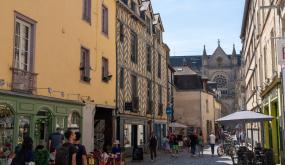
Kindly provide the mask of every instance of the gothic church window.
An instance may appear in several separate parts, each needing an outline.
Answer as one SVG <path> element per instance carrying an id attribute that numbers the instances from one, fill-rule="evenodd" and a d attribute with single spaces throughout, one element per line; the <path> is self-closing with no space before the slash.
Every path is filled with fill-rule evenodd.
<path id="1" fill-rule="evenodd" d="M 227 80 L 225 76 L 221 75 L 216 75 L 218 76 L 215 76 L 214 80 L 217 84 L 217 88 L 227 88 Z"/>

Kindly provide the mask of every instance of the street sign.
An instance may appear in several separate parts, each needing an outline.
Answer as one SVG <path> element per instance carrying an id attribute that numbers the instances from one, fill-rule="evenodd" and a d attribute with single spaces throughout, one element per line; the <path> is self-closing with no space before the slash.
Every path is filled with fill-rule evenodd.
<path id="1" fill-rule="evenodd" d="M 168 114 L 172 114 L 173 112 L 173 111 L 172 107 L 167 107 L 166 110 L 167 115 Z"/>
<path id="2" fill-rule="evenodd" d="M 278 64 L 283 65 L 285 64 L 285 39 L 279 38 L 281 39 L 277 39 L 277 52 L 278 60 Z"/>

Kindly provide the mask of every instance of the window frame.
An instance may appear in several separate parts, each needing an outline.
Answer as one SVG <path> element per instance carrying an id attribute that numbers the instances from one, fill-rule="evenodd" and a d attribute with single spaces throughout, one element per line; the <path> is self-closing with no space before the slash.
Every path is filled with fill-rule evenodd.
<path id="1" fill-rule="evenodd" d="M 90 70 L 91 70 L 90 61 L 90 50 L 88 48 L 81 46 L 80 57 L 80 80 L 87 83 L 90 83 L 91 79 L 91 75 Z"/>
<path id="2" fill-rule="evenodd" d="M 106 7 L 103 3 L 102 8 L 102 25 L 101 23 L 102 29 L 102 33 L 107 36 L 108 36 L 109 28 L 109 17 L 108 19 L 109 15 L 108 10 L 107 5 Z"/>
<path id="3" fill-rule="evenodd" d="M 119 32 L 120 34 L 119 33 L 120 37 L 120 42 L 124 42 L 124 24 L 121 22 L 119 22 L 119 28 L 120 28 Z"/>
<path id="4" fill-rule="evenodd" d="M 91 0 L 83 0 L 82 19 L 87 22 L 90 23 L 91 23 Z"/>
<path id="5" fill-rule="evenodd" d="M 151 72 L 152 68 L 152 57 L 151 59 L 152 55 L 152 49 L 150 45 L 148 43 L 146 46 L 147 51 L 146 49 L 147 57 L 147 67 L 146 67 L 148 72 Z"/>
<path id="6" fill-rule="evenodd" d="M 108 79 L 109 73 L 109 60 L 107 58 L 103 57 L 102 58 L 102 79 L 105 83 L 106 82 L 110 79 Z"/>
<path id="7" fill-rule="evenodd" d="M 124 73 L 125 75 L 124 71 L 124 67 L 121 67 L 120 70 L 120 81 L 119 79 L 120 85 L 120 89 L 124 89 Z"/>
<path id="8" fill-rule="evenodd" d="M 134 74 L 132 74 L 131 77 L 131 85 L 132 97 L 137 97 L 138 95 L 138 77 Z"/>
<path id="9" fill-rule="evenodd" d="M 131 40 L 130 38 L 131 44 L 130 42 L 131 46 L 131 60 L 132 62 L 137 64 L 138 60 L 138 39 L 137 34 L 133 31 L 130 32 L 131 38 L 130 36 Z"/>
<path id="10" fill-rule="evenodd" d="M 157 68 L 158 66 L 157 70 L 157 74 L 158 78 L 161 78 L 161 64 L 162 58 L 161 54 L 158 53 L 158 63 Z"/>
<path id="11" fill-rule="evenodd" d="M 14 39 L 13 48 L 13 67 L 15 68 L 29 72 L 34 72 L 34 68 L 35 48 L 35 39 L 36 23 L 37 23 L 36 21 L 21 14 L 16 11 L 14 13 L 14 28 L 13 41 Z M 27 69 L 25 69 L 19 65 L 21 63 L 18 61 L 17 63 L 16 52 L 16 34 L 17 22 L 28 26 L 29 28 L 28 52 L 27 59 L 27 65 L 26 63 Z M 21 33 L 19 36 L 19 44 L 18 42 L 19 50 L 19 55 L 18 57 L 19 59 L 21 51 L 20 50 L 22 45 L 21 42 Z M 20 30 L 21 32 L 21 29 Z M 17 64 L 18 63 L 18 66 Z"/>

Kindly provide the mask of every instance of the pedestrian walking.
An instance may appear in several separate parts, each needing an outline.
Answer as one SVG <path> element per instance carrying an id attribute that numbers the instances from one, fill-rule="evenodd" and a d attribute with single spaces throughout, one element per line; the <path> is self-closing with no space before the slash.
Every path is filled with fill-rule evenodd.
<path id="1" fill-rule="evenodd" d="M 173 139 L 172 152 L 173 153 L 172 156 L 177 157 L 178 157 L 178 140 L 177 136 L 173 135 Z"/>
<path id="2" fill-rule="evenodd" d="M 204 147 L 203 138 L 202 132 L 200 132 L 200 134 L 198 136 L 198 141 L 197 148 L 199 157 L 200 156 L 202 155 L 203 157 L 203 151 Z"/>
<path id="3" fill-rule="evenodd" d="M 16 156 L 14 158 L 11 163 L 11 165 L 20 165 L 33 164 L 34 162 L 33 145 L 33 141 L 30 137 L 26 136 L 28 137 L 24 137 L 24 138 L 21 148 L 17 153 L 16 151 Z"/>
<path id="4" fill-rule="evenodd" d="M 76 155 L 77 151 L 74 145 L 74 141 L 76 137 L 75 133 L 73 131 L 69 130 L 67 130 L 64 134 L 65 137 L 67 141 L 56 151 L 55 164 L 56 165 L 76 165 Z"/>
<path id="5" fill-rule="evenodd" d="M 209 141 L 211 149 L 212 156 L 214 156 L 214 150 L 216 137 L 212 131 L 210 135 L 209 136 L 209 140 L 211 141 Z"/>
<path id="6" fill-rule="evenodd" d="M 79 132 L 75 132 L 75 136 L 76 136 L 74 143 L 74 145 L 77 151 L 76 156 L 76 165 L 87 165 L 87 153 L 84 145 L 80 144 L 81 133 Z"/>
<path id="7" fill-rule="evenodd" d="M 51 164 L 54 164 L 56 151 L 58 149 L 62 146 L 64 140 L 64 136 L 61 133 L 61 129 L 58 127 L 57 127 L 55 132 L 49 135 L 48 145 L 48 149 L 50 153 L 50 160 Z"/>
<path id="8" fill-rule="evenodd" d="M 112 144 L 114 145 L 112 149 L 113 159 L 113 164 L 116 165 L 121 165 L 122 163 L 122 151 L 121 149 L 119 140 L 114 140 L 116 141 Z"/>
<path id="9" fill-rule="evenodd" d="M 152 161 L 155 160 L 157 155 L 156 156 L 157 142 L 157 138 L 152 131 L 149 141 L 149 147 L 151 154 L 151 159 Z"/>
<path id="10" fill-rule="evenodd" d="M 64 140 L 64 136 L 61 134 L 61 130 L 58 126 L 58 128 L 56 128 L 56 132 L 52 133 L 53 134 L 50 134 L 48 143 L 48 147 L 50 148 L 47 148 L 51 151 L 58 149 L 62 146 Z"/>
<path id="11" fill-rule="evenodd" d="M 196 134 L 197 133 L 192 133 L 190 136 L 190 140 L 191 152 L 192 156 L 195 156 L 196 151 L 196 147 L 198 138 Z"/>

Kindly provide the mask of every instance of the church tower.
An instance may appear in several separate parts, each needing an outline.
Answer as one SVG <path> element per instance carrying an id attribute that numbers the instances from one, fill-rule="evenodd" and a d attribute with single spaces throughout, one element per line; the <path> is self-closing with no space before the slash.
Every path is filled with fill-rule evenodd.
<path id="1" fill-rule="evenodd" d="M 203 66 L 207 66 L 208 64 L 208 57 L 206 51 L 205 44 L 204 46 L 202 58 L 202 62 Z"/>
<path id="2" fill-rule="evenodd" d="M 231 57 L 232 61 L 231 59 L 233 65 L 236 66 L 237 64 L 237 56 L 235 48 L 235 44 L 233 44 L 232 59 Z"/>
<path id="3" fill-rule="evenodd" d="M 202 58 L 202 72 L 203 76 L 207 75 L 208 60 L 208 58 L 206 50 L 205 45 L 204 46 Z"/>

